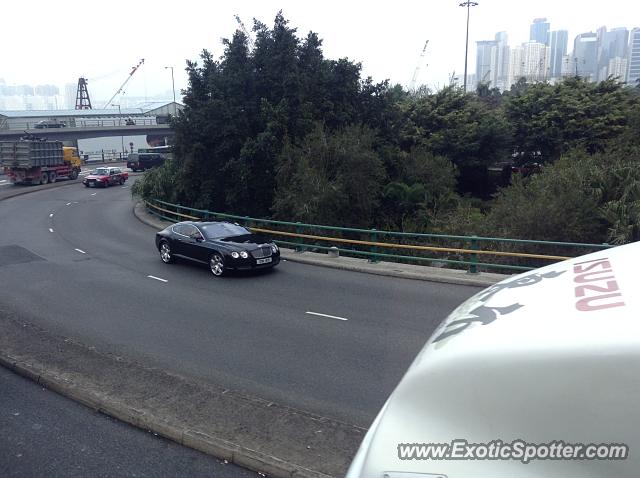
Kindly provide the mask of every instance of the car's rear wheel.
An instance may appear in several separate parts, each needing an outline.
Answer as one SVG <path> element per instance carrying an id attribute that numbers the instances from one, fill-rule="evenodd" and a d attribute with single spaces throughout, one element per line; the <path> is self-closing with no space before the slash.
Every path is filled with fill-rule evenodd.
<path id="1" fill-rule="evenodd" d="M 224 260 L 221 254 L 216 252 L 211 255 L 209 263 L 211 271 L 216 277 L 220 277 L 224 275 L 226 271 L 225 269 Z"/>
<path id="2" fill-rule="evenodd" d="M 161 258 L 164 263 L 168 264 L 173 262 L 173 258 L 171 248 L 168 242 L 163 240 L 160 244 L 160 254 Z"/>
<path id="3" fill-rule="evenodd" d="M 121 186 L 124 185 L 125 181 L 124 178 L 121 177 L 119 181 L 119 183 Z"/>

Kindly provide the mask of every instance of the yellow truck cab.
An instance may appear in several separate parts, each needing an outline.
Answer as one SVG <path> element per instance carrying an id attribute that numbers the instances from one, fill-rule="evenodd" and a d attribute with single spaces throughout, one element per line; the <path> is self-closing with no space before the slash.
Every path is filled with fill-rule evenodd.
<path id="1" fill-rule="evenodd" d="M 79 156 L 77 148 L 71 147 L 63 146 L 63 157 L 64 161 L 70 163 L 71 166 L 79 168 L 81 167 L 81 160 Z"/>

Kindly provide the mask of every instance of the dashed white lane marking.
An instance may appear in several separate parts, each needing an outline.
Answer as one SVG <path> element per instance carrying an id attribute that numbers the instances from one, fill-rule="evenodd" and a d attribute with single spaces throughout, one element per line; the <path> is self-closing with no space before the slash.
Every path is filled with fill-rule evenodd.
<path id="1" fill-rule="evenodd" d="M 166 283 L 168 282 L 168 280 L 157 277 L 156 276 L 148 275 L 147 277 L 152 279 Z"/>
<path id="2" fill-rule="evenodd" d="M 54 214 L 52 212 L 51 214 L 50 212 L 49 217 L 52 218 Z"/>
<path id="3" fill-rule="evenodd" d="M 346 318 L 335 316 L 319 313 L 308 311 L 305 313 L 307 314 L 324 317 L 334 319 L 343 321 L 347 321 L 348 319 Z"/>
<path id="4" fill-rule="evenodd" d="M 51 228 L 49 228 L 49 232 L 52 233 L 55 231 Z"/>
<path id="5" fill-rule="evenodd" d="M 3 183 L 7 182 L 7 180 L 0 180 L 0 184 Z"/>
<path id="6" fill-rule="evenodd" d="M 82 254 L 86 254 L 86 252 L 80 249 L 76 248 L 75 247 L 75 251 L 76 251 Z"/>
<path id="7" fill-rule="evenodd" d="M 65 205 L 68 206 L 69 206 L 73 203 L 69 202 Z"/>
<path id="8" fill-rule="evenodd" d="M 91 196 L 94 196 L 98 193 L 92 193 Z"/>

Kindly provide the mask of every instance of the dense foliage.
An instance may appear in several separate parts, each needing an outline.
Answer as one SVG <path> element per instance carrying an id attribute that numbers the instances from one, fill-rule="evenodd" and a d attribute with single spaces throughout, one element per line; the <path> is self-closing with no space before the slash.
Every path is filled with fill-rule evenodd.
<path id="1" fill-rule="evenodd" d="M 206 49 L 198 62 L 186 62 L 190 85 L 184 93 L 184 111 L 175 119 L 175 159 L 148 174 L 134 187 L 137 194 L 215 211 L 333 225 L 588 242 L 640 240 L 640 88 L 626 87 L 613 78 L 596 84 L 572 77 L 556 84 L 543 83 L 529 84 L 523 79 L 504 94 L 484 84 L 472 95 L 452 85 L 434 93 L 423 88 L 409 93 L 401 87 L 361 78 L 361 65 L 345 58 L 334 60 L 324 58 L 321 39 L 314 32 L 301 39 L 280 12 L 271 28 L 255 21 L 253 48 L 244 33 L 237 31 L 230 40 L 224 40 L 224 53 L 217 61 Z M 528 173 L 511 175 L 513 165 Z"/>

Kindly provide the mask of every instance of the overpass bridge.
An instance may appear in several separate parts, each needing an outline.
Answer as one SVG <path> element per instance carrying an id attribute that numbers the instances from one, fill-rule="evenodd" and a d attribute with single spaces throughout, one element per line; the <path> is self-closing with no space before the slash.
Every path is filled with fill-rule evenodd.
<path id="1" fill-rule="evenodd" d="M 82 110 L 30 110 L 22 111 L 14 110 L 0 111 L 0 140 L 9 141 L 19 139 L 26 132 L 50 140 L 73 141 L 107 137 L 128 136 L 173 136 L 174 133 L 169 122 L 170 115 L 174 116 L 184 107 L 176 103 L 150 103 L 139 108 L 100 109 Z"/>
<path id="2" fill-rule="evenodd" d="M 169 124 L 138 124 L 132 125 L 118 124 L 116 120 L 113 124 L 101 124 L 94 126 L 82 126 L 59 128 L 48 128 L 38 129 L 32 128 L 20 130 L 16 129 L 0 129 L 0 141 L 8 141 L 17 140 L 27 133 L 50 140 L 71 141 L 94 138 L 143 135 L 173 136 L 174 132 Z"/>

